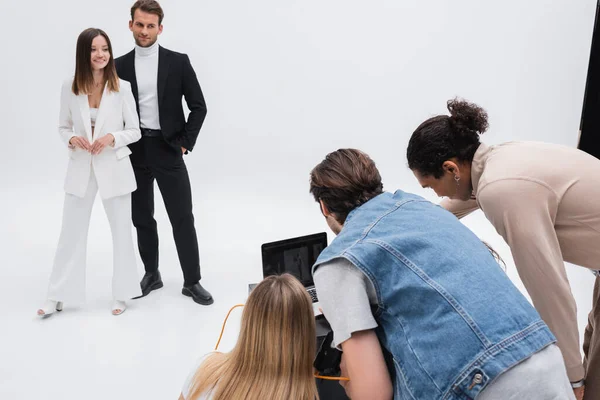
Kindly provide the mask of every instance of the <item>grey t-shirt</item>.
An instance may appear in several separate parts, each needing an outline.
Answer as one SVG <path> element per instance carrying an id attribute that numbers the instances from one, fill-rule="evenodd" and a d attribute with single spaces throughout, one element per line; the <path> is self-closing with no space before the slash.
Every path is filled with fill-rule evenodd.
<path id="1" fill-rule="evenodd" d="M 203 362 L 213 353 L 208 354 L 203 356 L 196 362 L 194 367 L 191 371 L 186 379 L 181 392 L 182 395 L 185 400 L 210 400 L 212 397 L 212 390 L 207 393 L 204 393 L 192 399 L 190 396 L 190 392 L 194 383 L 193 379 L 196 373 L 200 367 Z"/>
<path id="2" fill-rule="evenodd" d="M 334 333 L 333 345 L 339 348 L 341 343 L 349 339 L 352 333 L 376 328 L 378 326 L 371 311 L 371 304 L 377 304 L 376 292 L 371 281 L 364 273 L 348 260 L 343 258 L 337 258 L 319 266 L 314 273 L 314 281 L 320 305 Z"/>

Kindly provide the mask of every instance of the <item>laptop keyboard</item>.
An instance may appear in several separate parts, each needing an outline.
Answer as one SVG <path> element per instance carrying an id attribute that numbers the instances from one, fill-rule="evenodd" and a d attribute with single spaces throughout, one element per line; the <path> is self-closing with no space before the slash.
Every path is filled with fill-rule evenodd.
<path id="1" fill-rule="evenodd" d="M 311 297 L 313 303 L 319 302 L 318 301 L 316 290 L 315 288 L 311 288 L 306 290 L 308 291 L 308 292 Z"/>

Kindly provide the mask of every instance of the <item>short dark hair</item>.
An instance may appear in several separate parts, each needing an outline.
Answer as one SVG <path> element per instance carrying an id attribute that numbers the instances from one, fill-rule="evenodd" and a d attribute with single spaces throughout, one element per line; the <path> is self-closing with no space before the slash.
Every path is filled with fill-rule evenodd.
<path id="1" fill-rule="evenodd" d="M 107 64 L 104 68 L 103 80 L 110 92 L 119 92 L 119 79 L 116 71 L 112 49 L 112 45 L 108 36 L 103 30 L 96 28 L 88 28 L 81 32 L 78 38 L 76 46 L 76 61 L 75 74 L 72 86 L 72 91 L 75 95 L 88 94 L 93 92 L 94 80 L 91 63 L 91 59 L 92 43 L 95 38 L 99 36 L 103 36 L 107 43 L 110 56 Z"/>
<path id="2" fill-rule="evenodd" d="M 383 186 L 380 174 L 374 162 L 367 154 L 355 149 L 340 149 L 327 155 L 324 160 L 313 169 L 310 174 L 310 190 L 316 201 L 322 200 L 331 213 L 335 214 L 337 222 L 344 223 L 350 212 L 383 192 Z"/>
<path id="3" fill-rule="evenodd" d="M 480 144 L 479 135 L 483 134 L 488 128 L 488 116 L 485 110 L 477 105 L 461 99 L 455 99 L 447 101 L 447 107 L 451 116 L 443 115 L 433 117 L 425 121 L 415 130 L 410 139 L 407 150 L 408 165 L 411 170 L 415 170 L 425 176 L 432 176 L 438 180 L 443 174 L 443 163 L 448 160 L 454 158 L 461 162 L 472 162 L 475 153 Z"/>
<path id="4" fill-rule="evenodd" d="M 137 0 L 131 8 L 131 19 L 133 22 L 135 11 L 138 9 L 147 13 L 154 14 L 158 16 L 159 20 L 159 25 L 161 25 L 164 17 L 164 13 L 163 10 L 158 2 L 154 0 Z"/>

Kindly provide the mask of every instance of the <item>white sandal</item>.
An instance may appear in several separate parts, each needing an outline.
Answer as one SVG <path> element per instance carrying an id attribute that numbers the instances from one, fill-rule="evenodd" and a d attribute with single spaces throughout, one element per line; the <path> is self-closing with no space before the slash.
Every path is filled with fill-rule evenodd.
<path id="1" fill-rule="evenodd" d="M 112 314 L 116 316 L 121 314 L 125 311 L 127 307 L 125 302 L 123 301 L 118 300 L 114 300 L 112 306 Z"/>
<path id="2" fill-rule="evenodd" d="M 47 317 L 51 316 L 54 312 L 55 310 L 59 312 L 63 310 L 63 302 L 59 301 L 50 300 L 46 300 L 46 301 L 42 307 L 42 308 L 38 309 L 37 314 L 38 316 L 43 317 Z"/>

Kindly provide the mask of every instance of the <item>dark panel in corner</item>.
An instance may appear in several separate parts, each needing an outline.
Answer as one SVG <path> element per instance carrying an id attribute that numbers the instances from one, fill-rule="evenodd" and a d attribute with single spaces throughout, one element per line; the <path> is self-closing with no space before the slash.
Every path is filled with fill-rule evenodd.
<path id="1" fill-rule="evenodd" d="M 594 26 L 587 77 L 583 109 L 580 130 L 581 128 L 581 134 L 578 148 L 600 159 L 600 30 L 598 16 L 599 18 L 600 1 L 597 2 L 596 15 Z"/>

